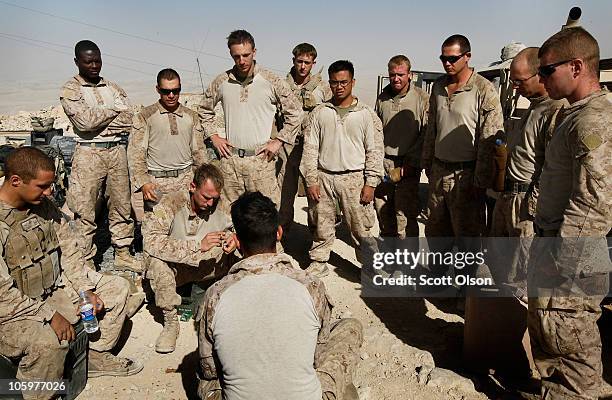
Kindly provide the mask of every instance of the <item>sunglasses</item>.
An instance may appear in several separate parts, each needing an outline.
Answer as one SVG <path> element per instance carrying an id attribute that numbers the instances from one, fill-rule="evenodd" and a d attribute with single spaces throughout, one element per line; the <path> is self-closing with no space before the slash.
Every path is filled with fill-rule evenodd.
<path id="1" fill-rule="evenodd" d="M 448 62 L 452 64 L 456 63 L 459 60 L 468 53 L 466 52 L 459 55 L 449 56 L 440 55 L 439 58 L 442 63 Z"/>
<path id="2" fill-rule="evenodd" d="M 516 86 L 519 86 L 525 82 L 538 75 L 537 71 L 536 73 L 524 79 L 514 79 L 510 78 L 511 83 Z"/>
<path id="3" fill-rule="evenodd" d="M 162 88 L 158 88 L 160 93 L 163 95 L 167 95 L 166 96 L 171 94 L 177 95 L 180 93 L 181 89 L 180 85 L 178 88 L 166 89 Z"/>
<path id="4" fill-rule="evenodd" d="M 556 70 L 557 67 L 567 63 L 573 61 L 573 59 L 568 59 L 570 60 L 566 60 L 555 63 L 549 64 L 544 66 L 540 66 L 538 69 L 538 75 L 544 78 L 550 77 Z"/>

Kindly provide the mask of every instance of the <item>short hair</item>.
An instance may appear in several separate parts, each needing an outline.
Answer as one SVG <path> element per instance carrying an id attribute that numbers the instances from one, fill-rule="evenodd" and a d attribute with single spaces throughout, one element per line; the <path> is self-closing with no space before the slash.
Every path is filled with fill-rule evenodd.
<path id="1" fill-rule="evenodd" d="M 253 49 L 255 49 L 255 42 L 253 37 L 248 31 L 244 30 L 233 30 L 227 38 L 227 44 L 229 49 L 232 45 L 250 43 Z"/>
<path id="2" fill-rule="evenodd" d="M 511 66 L 516 64 L 520 61 L 524 61 L 528 68 L 528 74 L 534 75 L 538 72 L 539 62 L 538 54 L 539 48 L 537 47 L 527 47 L 516 54 L 512 61 Z"/>
<path id="3" fill-rule="evenodd" d="M 275 203 L 269 198 L 258 192 L 248 192 L 240 196 L 231 206 L 231 215 L 234 228 L 242 247 L 249 253 L 254 254 L 272 251 L 276 248 L 277 234 L 278 227 L 280 223 L 279 216 Z"/>
<path id="4" fill-rule="evenodd" d="M 538 55 L 540 58 L 545 54 L 552 52 L 560 61 L 578 58 L 583 59 L 585 63 L 595 76 L 598 76 L 599 70 L 600 52 L 597 40 L 587 31 L 581 27 L 574 27 L 561 30 L 546 40 L 540 49 Z"/>
<path id="5" fill-rule="evenodd" d="M 56 169 L 54 160 L 41 150 L 33 147 L 20 147 L 10 152 L 5 161 L 4 169 L 5 171 L 5 178 L 9 178 L 13 175 L 18 175 L 26 184 L 37 177 L 39 171 L 50 171 L 55 173 Z"/>
<path id="6" fill-rule="evenodd" d="M 224 185 L 224 180 L 221 171 L 215 166 L 211 164 L 204 163 L 197 168 L 194 173 L 193 183 L 199 188 L 209 179 L 213 184 L 217 190 L 221 190 Z"/>
<path id="7" fill-rule="evenodd" d="M 74 51 L 75 51 L 75 57 L 77 57 L 78 58 L 81 53 L 88 51 L 100 52 L 100 50 L 98 46 L 92 41 L 88 40 L 82 40 L 77 43 L 76 43 Z"/>
<path id="8" fill-rule="evenodd" d="M 455 34 L 448 37 L 442 44 L 442 48 L 451 46 L 455 45 L 459 45 L 461 53 L 466 53 L 471 52 L 471 45 L 469 41 L 465 36 L 459 34 Z"/>
<path id="9" fill-rule="evenodd" d="M 348 71 L 353 79 L 354 75 L 354 68 L 353 63 L 347 60 L 338 60 L 334 62 L 328 67 L 328 75 L 331 76 L 331 74 L 336 73 L 342 71 Z"/>
<path id="10" fill-rule="evenodd" d="M 317 53 L 316 48 L 312 45 L 308 43 L 301 43 L 294 47 L 292 51 L 293 56 L 296 57 L 303 55 L 312 56 L 313 60 L 317 58 Z"/>
<path id="11" fill-rule="evenodd" d="M 393 66 L 398 66 L 402 64 L 403 63 L 407 65 L 409 72 L 411 69 L 411 63 L 409 59 L 404 55 L 396 55 L 391 58 L 388 63 L 388 68 L 390 68 Z"/>
<path id="12" fill-rule="evenodd" d="M 161 80 L 163 79 L 168 80 L 178 79 L 180 84 L 180 77 L 178 73 L 173 69 L 169 68 L 165 68 L 160 71 L 157 75 L 156 81 L 158 86 L 161 84 Z"/>

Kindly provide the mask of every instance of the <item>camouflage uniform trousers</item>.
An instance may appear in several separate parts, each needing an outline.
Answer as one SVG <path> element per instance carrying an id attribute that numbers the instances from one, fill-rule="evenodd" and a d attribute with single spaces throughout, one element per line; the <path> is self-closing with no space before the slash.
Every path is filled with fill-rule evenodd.
<path id="1" fill-rule="evenodd" d="M 353 318 L 339 319 L 331 327 L 329 338 L 325 343 L 316 345 L 314 364 L 317 375 L 321 384 L 322 394 L 322 400 L 344 400 L 347 387 L 353 384 L 353 374 L 359 359 L 359 350 L 363 342 L 363 327 L 359 320 Z M 198 394 L 201 399 L 212 400 L 222 400 L 221 387 L 218 380 L 209 381 L 200 380 Z"/>
<path id="2" fill-rule="evenodd" d="M 284 145 L 284 149 L 279 152 L 279 158 L 283 161 L 278 176 L 278 180 L 281 191 L 280 209 L 279 212 L 281 224 L 285 229 L 289 228 L 294 219 L 294 206 L 295 198 L 298 192 L 298 181 L 304 179 L 299 170 L 303 149 L 303 141 L 293 146 Z M 311 217 L 309 214 L 308 222 L 311 227 Z"/>
<path id="3" fill-rule="evenodd" d="M 20 357 L 17 378 L 23 380 L 56 380 L 62 377 L 65 358 L 68 350 L 68 343 L 64 342 L 60 344 L 55 333 L 49 324 L 30 320 L 22 320 L 0 324 L 0 354 L 14 358 Z M 116 344 L 120 335 L 126 315 L 125 308 L 129 290 L 129 283 L 123 278 L 107 276 L 102 276 L 96 287 L 95 293 L 104 301 L 105 312 L 97 316 L 99 323 L 99 331 L 89 336 L 89 347 L 97 351 L 110 351 Z M 54 291 L 45 301 L 72 324 L 78 323 L 78 294 L 71 288 L 63 287 Z M 51 393 L 48 393 L 26 398 L 46 399 L 51 397 Z"/>
<path id="4" fill-rule="evenodd" d="M 584 299 L 582 303 L 589 305 L 581 310 L 567 309 L 544 309 L 535 307 L 533 299 L 529 300 L 528 327 L 534 360 L 542 381 L 542 399 L 547 400 L 555 400 L 559 399 L 568 400 L 596 400 L 602 385 L 602 374 L 603 370 L 601 354 L 602 350 L 601 336 L 597 325 L 597 321 L 601 315 L 600 304 L 604 296 Z"/>
<path id="5" fill-rule="evenodd" d="M 398 237 L 402 239 L 406 237 L 419 237 L 419 231 L 417 219 L 420 212 L 420 204 L 418 195 L 419 191 L 419 177 L 406 176 L 397 183 L 387 182 L 383 182 L 376 187 L 375 196 L 375 206 L 378 218 L 380 229 L 380 236 L 385 237 Z M 384 159 L 385 168 L 386 172 L 393 168 L 402 166 L 402 162 L 388 159 Z"/>
<path id="6" fill-rule="evenodd" d="M 112 243 L 116 247 L 126 247 L 132 243 L 134 232 L 134 225 L 131 218 L 130 189 L 128 175 L 126 148 L 120 145 L 107 149 L 77 145 L 74 155 L 72 171 L 69 180 L 69 187 L 67 199 L 68 206 L 75 215 L 76 224 L 82 236 L 83 243 L 82 248 L 87 258 L 92 258 L 96 252 L 96 247 L 93 243 L 93 239 L 96 229 L 96 203 L 100 195 L 104 181 L 106 181 L 106 194 L 108 195 L 109 225 Z"/>
<path id="7" fill-rule="evenodd" d="M 151 182 L 156 185 L 156 190 L 161 191 L 161 196 L 183 190 L 188 189 L 193 179 L 193 169 L 189 168 L 177 177 L 151 177 Z M 152 211 L 161 199 L 161 197 L 158 198 L 158 202 L 144 202 L 142 192 L 139 190 L 132 193 L 132 207 L 137 217 L 137 222 L 142 222 L 144 219 L 144 212 Z"/>
<path id="8" fill-rule="evenodd" d="M 181 296 L 177 294 L 177 288 L 185 284 L 193 282 L 211 282 L 224 276 L 229 269 L 229 265 L 227 261 L 227 257 L 222 257 L 219 261 L 215 260 L 201 261 L 200 266 L 196 267 L 190 265 L 169 263 L 154 257 L 149 256 L 149 263 L 146 275 L 150 281 L 151 287 L 155 295 L 155 300 L 156 306 L 163 310 L 172 310 L 177 306 L 181 304 Z"/>
<path id="9" fill-rule="evenodd" d="M 278 210 L 280 202 L 280 191 L 276 174 L 275 160 L 267 161 L 260 155 L 241 157 L 234 155 L 228 158 L 223 158 L 220 160 L 219 167 L 223 175 L 224 181 L 224 185 L 221 197 L 225 208 L 230 207 L 233 202 L 241 195 L 246 192 L 258 191 L 272 200 L 276 205 Z"/>
<path id="10" fill-rule="evenodd" d="M 309 254 L 312 261 L 328 262 L 335 238 L 336 202 L 340 203 L 340 207 L 350 231 L 356 250 L 358 258 L 365 267 L 367 260 L 378 250 L 376 242 L 371 230 L 375 222 L 375 211 L 371 202 L 366 205 L 360 204 L 361 192 L 364 182 L 364 177 L 362 171 L 333 174 L 319 171 L 319 184 L 321 197 L 317 203 L 312 202 L 312 212 L 316 226 L 313 237 L 313 243 Z"/>
<path id="11" fill-rule="evenodd" d="M 429 187 L 428 212 L 429 216 L 425 229 L 425 235 L 428 239 L 429 249 L 433 252 L 444 252 L 451 251 L 455 241 L 460 251 L 467 252 L 478 252 L 481 248 L 481 237 L 485 224 L 485 209 L 484 198 L 475 199 L 472 190 L 474 178 L 474 170 L 469 168 L 458 170 L 447 169 L 435 160 L 431 172 Z M 429 267 L 436 275 L 444 274 L 448 269 L 449 265 L 434 265 Z M 468 266 L 463 270 L 468 273 L 475 266 Z"/>
<path id="12" fill-rule="evenodd" d="M 527 278 L 527 265 L 532 239 L 535 235 L 533 224 L 533 215 L 535 211 L 535 203 L 528 197 L 526 192 L 501 193 L 495 204 L 490 233 L 489 250 L 495 256 L 491 258 L 503 263 L 503 265 L 489 265 L 496 282 L 511 283 L 525 283 Z M 495 239 L 497 238 L 513 238 L 511 239 Z"/>

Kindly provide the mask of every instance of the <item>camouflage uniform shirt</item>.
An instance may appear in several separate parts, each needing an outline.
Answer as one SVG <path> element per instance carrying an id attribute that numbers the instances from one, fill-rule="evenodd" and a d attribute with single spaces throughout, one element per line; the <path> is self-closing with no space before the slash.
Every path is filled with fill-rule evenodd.
<path id="1" fill-rule="evenodd" d="M 256 64 L 252 75 L 241 81 L 237 79 L 233 69 L 226 71 L 214 79 L 206 91 L 202 102 L 198 108 L 206 138 L 219 133 L 223 130 L 215 121 L 215 107 L 220 101 L 223 107 L 226 139 L 237 148 L 249 150 L 253 150 L 270 140 L 275 115 L 278 110 L 282 115 L 284 123 L 276 138 L 287 144 L 293 144 L 299 129 L 300 119 L 300 104 L 285 81 L 273 73 L 260 67 Z"/>
<path id="2" fill-rule="evenodd" d="M 430 100 L 428 124 L 423 146 L 422 167 L 430 170 L 434 157 L 443 161 L 454 162 L 476 161 L 474 184 L 481 188 L 488 188 L 492 186 L 493 180 L 493 145 L 495 135 L 503 131 L 503 116 L 498 93 L 494 86 L 487 80 L 474 71 L 464 86 L 460 88 L 449 97 L 446 89 L 450 78 L 446 75 L 442 76 L 433 84 Z"/>
<path id="3" fill-rule="evenodd" d="M 192 211 L 189 192 L 185 191 L 171 193 L 163 196 L 160 202 L 153 212 L 147 214 L 143 223 L 144 251 L 151 256 L 169 263 L 185 264 L 192 266 L 198 266 L 202 260 L 220 259 L 224 254 L 221 247 L 214 247 L 206 252 L 201 251 L 201 239 L 208 233 L 216 231 L 230 231 L 232 225 L 229 217 L 216 207 L 210 214 L 200 216 Z"/>
<path id="4" fill-rule="evenodd" d="M 96 84 L 87 83 L 80 75 L 77 75 L 64 84 L 61 91 L 60 102 L 73 127 L 74 132 L 78 137 L 77 141 L 86 142 L 100 142 L 119 141 L 121 137 L 129 133 L 132 123 L 133 114 L 130 110 L 130 105 L 125 91 L 116 84 L 103 78 Z"/>
<path id="5" fill-rule="evenodd" d="M 372 109 L 355 98 L 350 110 L 345 116 L 340 116 L 332 103 L 327 102 L 317 106 L 309 116 L 309 122 L 305 135 L 304 149 L 300 169 L 304 175 L 308 187 L 318 185 L 318 169 L 334 172 L 363 171 L 366 186 L 376 187 L 384 176 L 383 167 L 383 159 L 384 155 L 382 125 L 381 121 Z"/>
<path id="6" fill-rule="evenodd" d="M 15 213 L 15 218 L 19 221 L 34 215 L 48 240 L 54 229 L 59 242 L 58 261 L 61 269 L 59 278 L 54 285 L 58 287 L 70 285 L 75 291 L 94 289 L 101 277 L 94 269 L 90 261 L 84 260 L 78 244 L 78 236 L 68 221 L 68 217 L 64 214 L 49 200 L 45 200 L 39 205 L 33 206 L 23 211 L 17 209 L 1 201 L 0 208 L 3 212 Z M 0 323 L 13 322 L 21 320 L 50 321 L 56 311 L 42 300 L 26 297 L 17 287 L 14 280 L 10 275 L 5 253 L 8 245 L 7 240 L 10 229 L 6 222 L 0 220 L 0 252 L 2 256 L 0 260 Z"/>
<path id="7" fill-rule="evenodd" d="M 147 171 L 160 171 L 183 170 L 191 166 L 198 166 L 206 161 L 202 130 L 197 113 L 181 104 L 175 111 L 171 112 L 165 109 L 160 103 L 157 102 L 145 108 L 135 116 L 127 152 L 131 178 L 134 189 L 138 189 L 147 183 L 152 183 L 152 178 Z"/>
<path id="8" fill-rule="evenodd" d="M 317 278 L 303 271 L 289 255 L 268 253 L 251 256 L 233 265 L 228 275 L 209 288 L 205 294 L 204 305 L 196 315 L 199 322 L 199 351 L 201 367 L 206 380 L 213 380 L 220 377 L 224 383 L 224 398 L 232 399 L 255 398 L 266 398 L 265 393 L 276 393 L 276 398 L 307 399 L 321 398 L 321 388 L 314 369 L 314 354 L 316 345 L 329 341 L 332 304 L 329 300 L 323 283 Z M 236 345 L 236 341 L 243 341 L 243 345 Z"/>

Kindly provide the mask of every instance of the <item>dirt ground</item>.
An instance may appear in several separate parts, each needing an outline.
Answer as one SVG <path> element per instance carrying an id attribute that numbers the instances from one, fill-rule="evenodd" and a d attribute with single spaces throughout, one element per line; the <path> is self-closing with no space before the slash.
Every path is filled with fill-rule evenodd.
<path id="1" fill-rule="evenodd" d="M 360 269 L 353 250 L 349 245 L 349 234 L 342 225 L 339 230 L 330 262 L 332 272 L 323 280 L 335 304 L 335 316 L 357 318 L 363 323 L 365 336 L 355 380 L 361 400 L 402 400 L 425 399 L 441 400 L 512 399 L 517 397 L 503 388 L 501 382 L 492 376 L 470 374 L 464 370 L 462 362 L 463 313 L 457 309 L 457 299 L 389 298 L 361 298 Z M 125 378 L 104 377 L 91 379 L 78 399 L 194 399 L 197 384 L 195 373 L 197 362 L 197 339 L 193 320 L 180 323 L 181 330 L 176 351 L 171 354 L 162 355 L 155 352 L 154 343 L 161 329 L 161 314 L 150 304 L 146 304 L 129 322 L 123 339 L 119 346 L 121 356 L 137 358 L 145 364 L 144 370 L 137 375 Z M 303 267 L 307 266 L 307 255 L 310 239 L 306 223 L 306 198 L 297 198 L 295 208 L 297 221 L 284 244 L 286 251 L 297 259 Z M 610 382 L 610 345 L 606 343 L 603 350 L 606 355 L 606 374 Z"/>

